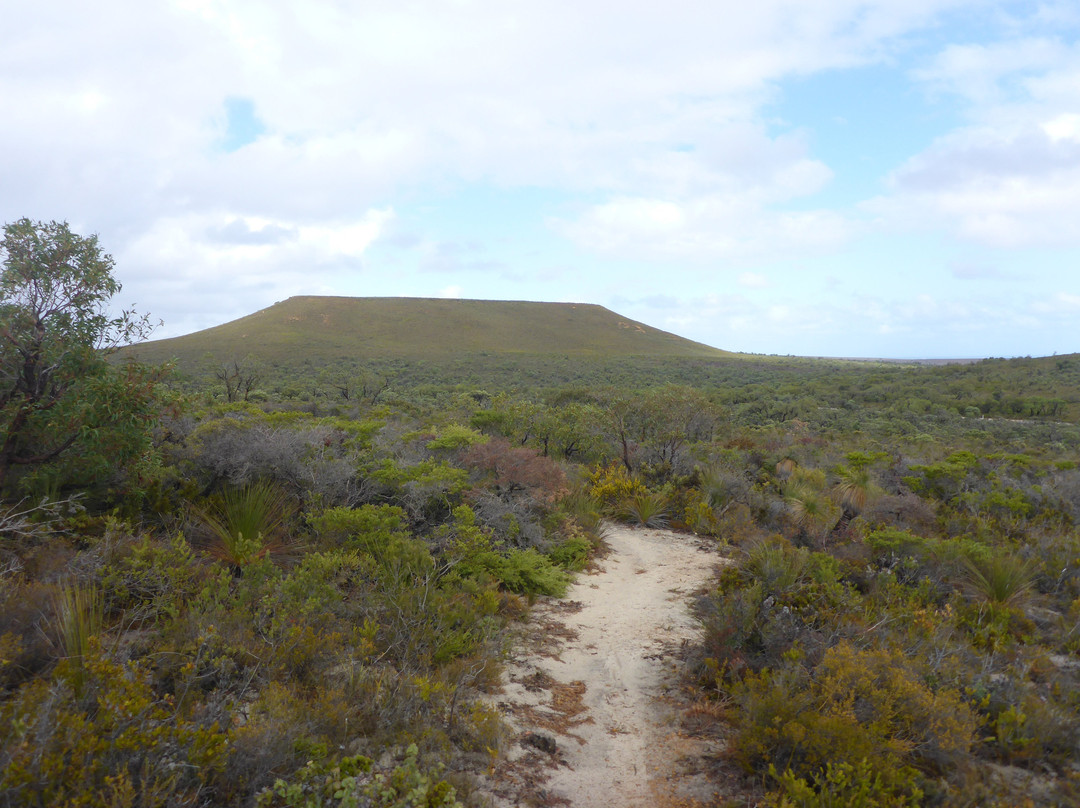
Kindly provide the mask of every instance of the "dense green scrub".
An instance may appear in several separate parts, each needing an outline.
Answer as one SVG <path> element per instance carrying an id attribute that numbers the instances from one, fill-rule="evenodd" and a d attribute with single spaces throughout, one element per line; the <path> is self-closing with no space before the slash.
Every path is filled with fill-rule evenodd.
<path id="1" fill-rule="evenodd" d="M 1077 752 L 1080 735 L 1080 633 L 1080 533 L 1076 528 L 1080 474 L 1070 455 L 1035 445 L 1016 453 L 949 451 L 938 444 L 904 447 L 918 454 L 850 452 L 838 458 L 833 440 L 806 451 L 812 444 L 792 445 L 780 461 L 765 463 L 733 508 L 745 509 L 742 521 L 722 519 L 715 532 L 732 543 L 734 563 L 697 607 L 707 632 L 699 669 L 702 686 L 722 702 L 737 730 L 731 753 L 747 770 L 767 774 L 768 803 L 778 805 L 1072 805 L 1078 799 Z"/>
<path id="2" fill-rule="evenodd" d="M 311 378 L 266 376 L 232 404 L 213 378 L 176 383 L 159 410 L 148 450 L 133 464 L 117 464 L 95 482 L 58 473 L 24 477 L 0 513 L 0 805 L 448 805 L 477 802 L 467 772 L 484 769 L 503 743 L 498 716 L 479 698 L 498 678 L 503 629 L 538 595 L 558 595 L 600 541 L 603 516 L 712 535 L 736 560 L 697 606 L 706 633 L 694 666 L 694 684 L 735 732 L 729 755 L 767 788 L 762 798 L 775 805 L 1070 804 L 1076 803 L 1080 594 L 1080 436 L 1075 356 L 928 369 L 760 358 L 730 363 L 648 360 L 573 365 L 549 357 L 542 362 L 494 360 L 488 370 L 400 367 L 392 384 L 343 385 L 337 368 L 312 369 Z"/>
<path id="3" fill-rule="evenodd" d="M 452 805 L 468 797 L 471 782 L 460 770 L 482 768 L 501 744 L 499 717 L 477 698 L 498 679 L 502 629 L 538 594 L 560 594 L 597 537 L 559 502 L 568 492 L 564 471 L 551 460 L 459 428 L 444 434 L 385 413 L 357 418 L 320 418 L 294 411 L 265 412 L 248 404 L 188 411 L 163 422 L 156 476 L 127 481 L 142 486 L 138 497 L 105 511 L 104 491 L 38 508 L 16 505 L 4 508 L 0 608 L 0 805 Z"/>

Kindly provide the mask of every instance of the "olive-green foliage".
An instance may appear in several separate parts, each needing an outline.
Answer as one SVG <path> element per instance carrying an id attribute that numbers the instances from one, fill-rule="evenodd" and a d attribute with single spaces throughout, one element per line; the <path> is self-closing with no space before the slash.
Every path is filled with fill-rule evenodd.
<path id="1" fill-rule="evenodd" d="M 103 626 L 104 614 L 104 600 L 98 586 L 73 583 L 61 587 L 56 597 L 54 624 L 58 645 L 65 657 L 71 659 L 74 665 L 80 665 L 82 659 L 89 651 L 91 639 L 99 633 Z"/>
<path id="2" fill-rule="evenodd" d="M 438 436 L 427 443 L 427 449 L 434 451 L 453 451 L 463 449 L 478 444 L 486 442 L 488 438 L 474 429 L 456 424 L 450 424 L 439 431 Z"/>
<path id="3" fill-rule="evenodd" d="M 446 300 L 402 298 L 359 298 L 300 296 L 292 298 L 241 319 L 190 335 L 136 346 L 131 352 L 141 357 L 178 357 L 181 368 L 195 372 L 207 353 L 224 359 L 247 354 L 252 344 L 260 345 L 260 355 L 288 375 L 311 365 L 322 368 L 353 360 L 359 355 L 391 360 L 412 359 L 439 366 L 437 370 L 452 371 L 462 355 L 472 358 L 472 363 L 490 365 L 499 359 L 519 363 L 530 358 L 601 357 L 721 357 L 723 352 L 638 323 L 628 329 L 626 319 L 597 305 L 504 301 Z M 442 386 L 450 386 L 473 373 L 449 374 L 437 376 Z"/>
<path id="4" fill-rule="evenodd" d="M 374 556 L 386 556 L 392 549 L 409 540 L 406 515 L 402 508 L 386 505 L 364 505 L 358 508 L 338 507 L 327 509 L 315 516 L 310 517 L 308 521 L 319 540 L 320 546 L 331 547 L 356 548 Z"/>
<path id="5" fill-rule="evenodd" d="M 465 470 L 454 466 L 445 460 L 424 459 L 412 465 L 403 465 L 387 457 L 370 471 L 371 479 L 386 489 L 388 496 L 403 507 L 415 522 L 439 522 L 460 502 L 461 494 L 469 487 L 469 475 Z"/>
<path id="6" fill-rule="evenodd" d="M 841 565 L 830 555 L 794 547 L 779 536 L 751 542 L 737 563 L 721 573 L 718 591 L 697 601 L 697 613 L 705 628 L 703 650 L 704 662 L 717 686 L 723 689 L 749 672 L 779 666 L 797 643 L 822 645 L 824 636 L 836 632 L 845 612 L 858 600 L 853 588 L 842 579 Z"/>
<path id="7" fill-rule="evenodd" d="M 537 594 L 561 596 L 569 584 L 569 577 L 552 559 L 533 548 L 525 549 L 496 547 L 488 531 L 478 525 L 472 509 L 467 506 L 459 506 L 453 513 L 453 523 L 442 530 L 442 540 L 454 562 L 454 573 L 465 578 L 490 578 L 511 592 L 522 594 Z"/>
<path id="8" fill-rule="evenodd" d="M 371 506 L 361 509 L 332 509 L 318 519 L 323 549 L 304 554 L 287 570 L 264 558 L 251 561 L 239 579 L 223 568 L 210 572 L 182 615 L 167 626 L 167 650 L 158 663 L 158 675 L 175 689 L 180 704 L 199 704 L 205 692 L 238 699 L 252 687 L 260 694 L 231 740 L 227 775 L 235 800 L 271 785 L 274 777 L 303 765 L 309 744 L 336 746 L 366 737 L 384 744 L 406 736 L 429 737 L 439 750 L 490 732 L 472 721 L 471 697 L 463 691 L 491 666 L 488 646 L 498 628 L 499 597 L 489 587 L 461 580 L 437 567 L 425 543 L 401 531 L 401 511 Z M 344 539 L 339 545 L 330 540 L 336 529 Z"/>
<path id="9" fill-rule="evenodd" d="M 570 571 L 580 571 L 585 569 L 594 548 L 593 542 L 583 535 L 573 535 L 553 547 L 547 554 L 551 561 Z"/>
<path id="10" fill-rule="evenodd" d="M 102 587 L 106 596 L 114 608 L 124 609 L 127 620 L 141 624 L 178 617 L 184 603 L 194 596 L 201 585 L 197 556 L 181 533 L 168 542 L 156 540 L 148 535 L 130 541 L 103 571 Z"/>
<path id="11" fill-rule="evenodd" d="M 362 793 L 375 773 L 391 778 L 410 742 L 417 745 L 414 786 L 429 785 L 422 799 L 446 799 L 437 765 L 448 763 L 457 786 L 464 757 L 498 746 L 498 716 L 475 700 L 475 689 L 495 682 L 500 627 L 525 609 L 525 594 L 555 592 L 600 540 L 603 511 L 591 497 L 567 497 L 565 480 L 581 476 L 610 513 L 625 495 L 661 493 L 670 498 L 670 518 L 742 549 L 698 607 L 705 631 L 693 673 L 736 723 L 732 747 L 777 805 L 1023 804 L 1026 780 L 996 776 L 993 763 L 1026 768 L 1057 804 L 1071 804 L 1067 774 L 1076 763 L 1080 678 L 1068 660 L 1080 645 L 1080 543 L 1075 532 L 1080 366 L 1075 357 L 928 368 L 761 357 L 706 359 L 455 354 L 435 361 L 371 356 L 325 361 L 298 339 L 264 363 L 263 403 L 214 404 L 214 392 L 161 426 L 166 467 L 155 484 L 161 513 L 116 501 L 147 536 L 103 535 L 97 514 L 70 520 L 71 538 L 50 532 L 19 538 L 0 532 L 2 712 L 21 694 L 74 693 L 78 675 L 46 640 L 52 581 L 71 579 L 101 587 L 108 623 L 104 658 L 174 712 L 177 725 L 220 726 L 225 751 L 201 782 L 181 782 L 177 799 L 253 805 L 257 795 L 276 804 L 382 799 Z M 289 559 L 250 558 L 240 576 L 179 538 L 177 517 L 200 492 L 237 488 L 270 479 L 303 509 L 287 535 L 298 540 Z M 1018 598 L 985 599 L 968 578 L 995 556 L 1027 560 Z M 842 491 L 845 470 L 868 473 L 883 490 L 843 532 L 835 517 L 860 509 L 860 490 Z M 110 777 L 133 776 L 141 741 L 102 764 Z M 819 518 L 797 518 L 790 497 L 800 485 L 818 499 Z M 358 754 L 392 762 L 350 772 Z M 695 419 L 695 400 L 723 418 Z M 83 801 L 109 797 L 108 786 L 94 787 Z M 85 745 L 108 733 L 92 721 Z M 349 793 L 339 788 L 350 775 L 362 781 Z M 371 393 L 358 376 L 382 378 Z M 0 754 L 8 754 L 6 725 L 0 729 Z"/>
<path id="12" fill-rule="evenodd" d="M 116 663 L 93 649 L 83 657 L 77 672 L 68 661 L 60 663 L 53 680 L 37 679 L 24 685 L 0 706 L 0 793 L 5 803 L 13 805 L 128 806 L 181 806 L 212 797 L 223 784 L 220 778 L 228 752 L 228 734 L 216 724 L 201 722 L 168 699 L 155 695 L 143 665 Z M 78 690 L 72 687 L 73 676 L 79 678 Z"/>
<path id="13" fill-rule="evenodd" d="M 986 602 L 1010 606 L 1020 605 L 1031 596 L 1035 581 L 1035 566 L 1031 561 L 1025 560 L 1007 552 L 997 552 L 975 559 L 965 558 L 962 579 L 969 594 L 973 597 Z"/>
<path id="14" fill-rule="evenodd" d="M 461 803 L 457 801 L 455 789 L 445 780 L 441 779 L 439 770 L 422 770 L 418 763 L 418 747 L 413 743 L 405 752 L 404 759 L 395 768 L 385 771 L 375 770 L 371 759 L 359 756 L 336 759 L 330 762 L 309 762 L 288 780 L 280 779 L 259 794 L 256 803 L 259 808 L 307 808 L 311 806 L 325 806 L 329 808 L 358 808 L 363 805 L 372 808 L 461 808 Z"/>
<path id="15" fill-rule="evenodd" d="M 984 563 L 989 562 L 995 551 L 986 544 L 968 537 L 952 538 L 923 537 L 906 530 L 884 529 L 870 532 L 865 539 L 876 564 L 893 572 L 903 580 L 910 583 L 928 577 L 945 584 L 963 579 L 970 574 L 965 571 L 973 565 L 975 569 Z"/>
<path id="16" fill-rule="evenodd" d="M 587 491 L 582 487 L 565 496 L 559 503 L 560 510 L 565 513 L 576 529 L 582 533 L 591 543 L 599 542 L 604 536 L 606 529 L 602 510 L 597 500 Z"/>
<path id="17" fill-rule="evenodd" d="M 902 796 L 912 797 L 917 780 L 914 772 L 944 772 L 965 758 L 974 742 L 977 720 L 959 692 L 928 687 L 918 672 L 912 669 L 901 652 L 894 650 L 859 650 L 844 642 L 829 649 L 811 676 L 798 662 L 790 661 L 778 670 L 749 675 L 731 691 L 740 712 L 740 732 L 736 741 L 737 754 L 749 766 L 764 760 L 804 778 L 823 771 L 830 762 L 864 760 L 888 790 Z"/>
<path id="18" fill-rule="evenodd" d="M 781 539 L 774 538 L 752 543 L 748 549 L 740 567 L 747 576 L 759 585 L 766 596 L 784 596 L 802 584 L 806 579 L 810 553 L 801 547 L 797 549 Z"/>
<path id="19" fill-rule="evenodd" d="M 815 772 L 809 780 L 799 776 L 789 769 L 778 775 L 774 764 L 769 767 L 770 778 L 776 782 L 777 788 L 768 795 L 765 805 L 771 808 L 918 808 L 922 803 L 923 792 L 913 783 L 899 789 L 890 787 L 880 771 L 876 771 L 865 758 L 853 763 L 843 761 L 826 764 L 824 771 Z"/>
<path id="20" fill-rule="evenodd" d="M 462 575 L 473 576 L 481 572 L 488 574 L 508 590 L 520 594 L 537 594 L 561 597 L 569 586 L 569 577 L 549 557 L 539 553 L 534 547 L 524 550 L 512 549 L 505 555 L 492 551 L 478 553 L 462 562 L 459 571 Z"/>
<path id="21" fill-rule="evenodd" d="M 1006 478 L 1026 486 L 1032 470 L 1053 465 L 1020 457 L 943 451 L 934 485 L 946 480 L 954 494 L 938 493 L 937 519 L 923 520 L 919 532 L 889 527 L 877 511 L 876 529 L 831 540 L 826 552 L 811 553 L 776 538 L 744 544 L 744 556 L 720 575 L 717 592 L 698 603 L 706 634 L 698 674 L 738 706 L 736 747 L 745 765 L 759 773 L 772 771 L 769 805 L 901 805 L 928 802 L 950 805 L 984 803 L 988 793 L 1001 805 L 1023 802 L 1024 787 L 995 777 L 985 761 L 1024 766 L 1059 766 L 1080 733 L 1080 723 L 1073 716 L 1072 667 L 1047 658 L 1048 649 L 1068 640 L 1073 593 L 1070 565 L 1076 556 L 1075 539 L 1053 500 L 1027 496 L 1034 509 L 1010 509 L 1007 518 L 987 507 Z M 1052 804 L 1069 804 L 1071 791 L 1066 777 L 1045 784 Z M 896 494 L 887 507 L 907 506 Z"/>

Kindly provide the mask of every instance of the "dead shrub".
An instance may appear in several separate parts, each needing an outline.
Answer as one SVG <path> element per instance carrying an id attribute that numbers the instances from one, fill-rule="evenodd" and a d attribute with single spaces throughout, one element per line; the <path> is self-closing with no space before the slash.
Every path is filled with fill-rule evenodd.
<path id="1" fill-rule="evenodd" d="M 494 438 L 486 443 L 472 446 L 461 455 L 461 462 L 465 467 L 487 475 L 496 494 L 504 500 L 524 490 L 546 504 L 551 505 L 568 490 L 564 472 L 554 461 L 528 448 L 511 446 L 509 442 L 501 438 Z"/>
<path id="2" fill-rule="evenodd" d="M 936 506 L 915 494 L 909 492 L 903 494 L 882 496 L 867 507 L 862 515 L 866 522 L 875 526 L 888 526 L 922 535 L 931 535 L 936 532 L 938 523 Z"/>

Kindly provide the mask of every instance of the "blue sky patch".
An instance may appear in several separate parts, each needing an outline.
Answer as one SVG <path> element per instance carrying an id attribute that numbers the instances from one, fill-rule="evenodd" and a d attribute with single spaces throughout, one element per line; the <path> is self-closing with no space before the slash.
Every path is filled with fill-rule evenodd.
<path id="1" fill-rule="evenodd" d="M 239 97 L 230 97 L 225 99 L 226 125 L 224 137 L 221 144 L 224 151 L 229 153 L 234 152 L 256 141 L 258 137 L 267 131 L 265 124 L 257 117 L 254 103 L 251 99 Z"/>

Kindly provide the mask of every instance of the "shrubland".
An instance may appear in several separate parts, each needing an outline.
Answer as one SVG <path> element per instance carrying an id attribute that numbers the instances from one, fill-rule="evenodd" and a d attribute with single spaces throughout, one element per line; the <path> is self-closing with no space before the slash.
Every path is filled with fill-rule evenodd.
<path id="1" fill-rule="evenodd" d="M 1080 798 L 1080 425 L 1080 361 L 1074 356 L 920 368 L 760 357 L 712 359 L 518 357 L 370 365 L 344 373 L 332 364 L 286 378 L 265 364 L 248 388 L 155 368 L 100 364 L 93 335 L 80 358 L 97 384 L 126 393 L 59 404 L 57 429 L 21 394 L 4 400 L 9 461 L 0 507 L 0 803 L 7 805 L 332 805 L 443 806 L 479 804 L 469 774 L 489 766 L 505 741 L 499 716 L 482 697 L 498 682 L 506 630 L 538 595 L 558 596 L 602 541 L 605 519 L 686 530 L 708 537 L 733 560 L 695 603 L 704 638 L 692 654 L 689 683 L 730 738 L 726 760 L 758 784 L 743 800 L 777 806 L 1074 805 Z M 29 335 L 18 300 L 5 296 L 2 327 Z M 65 390 L 77 394 L 86 380 L 76 373 Z"/>

